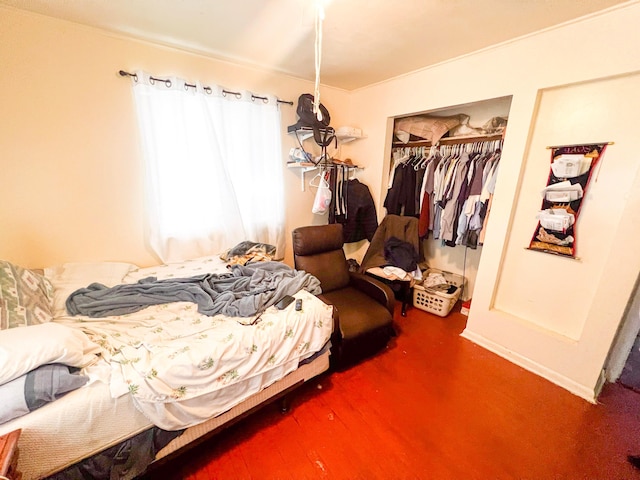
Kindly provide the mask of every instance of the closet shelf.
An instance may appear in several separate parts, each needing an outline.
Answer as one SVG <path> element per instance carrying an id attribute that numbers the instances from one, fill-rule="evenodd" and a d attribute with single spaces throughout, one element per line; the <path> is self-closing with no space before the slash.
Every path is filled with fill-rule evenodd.
<path id="1" fill-rule="evenodd" d="M 287 168 L 294 169 L 300 169 L 301 173 L 301 191 L 305 191 L 305 173 L 310 172 L 316 170 L 320 168 L 325 168 L 346 167 L 350 169 L 360 169 L 364 168 L 356 165 L 340 163 L 326 162 L 320 162 L 317 164 L 310 162 L 287 162 Z"/>
<path id="2" fill-rule="evenodd" d="M 299 168 L 304 173 L 310 171 L 312 171 L 318 168 L 318 166 L 311 162 L 291 162 L 287 163 L 287 168 Z"/>
<path id="3" fill-rule="evenodd" d="M 323 168 L 344 167 L 357 169 L 362 168 L 357 165 L 351 164 L 347 164 L 339 162 L 320 162 L 317 164 L 310 162 L 288 162 L 287 165 L 288 168 L 299 168 L 313 170 L 319 168 Z"/>

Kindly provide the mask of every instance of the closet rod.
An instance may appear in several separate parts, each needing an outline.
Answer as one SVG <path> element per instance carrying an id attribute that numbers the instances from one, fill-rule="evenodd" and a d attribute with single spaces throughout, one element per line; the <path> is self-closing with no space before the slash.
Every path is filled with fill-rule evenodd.
<path id="1" fill-rule="evenodd" d="M 167 87 L 171 87 L 172 83 L 170 79 L 166 79 L 158 78 L 151 76 L 149 77 L 151 81 L 157 81 L 164 82 Z M 119 75 L 124 77 L 125 76 L 133 77 L 137 82 L 137 74 L 133 72 L 133 74 L 123 70 L 119 70 Z M 224 94 L 231 94 L 236 96 L 236 98 L 241 98 L 241 92 L 235 92 L 223 89 L 222 92 Z M 267 97 L 259 96 L 251 94 L 252 101 L 253 100 L 259 99 L 266 103 L 269 99 Z M 276 102 L 286 104 L 293 106 L 293 101 L 289 101 L 278 99 Z M 211 87 L 207 86 L 202 87 L 206 93 L 210 94 L 212 91 Z M 184 83 L 186 87 L 196 88 L 195 84 Z"/>
<path id="2" fill-rule="evenodd" d="M 471 143 L 478 142 L 486 142 L 498 140 L 502 140 L 504 134 L 500 133 L 478 136 L 456 137 L 450 137 L 442 138 L 435 144 L 436 146 Z M 393 142 L 393 148 L 420 146 L 432 146 L 432 142 L 428 140 L 414 140 L 406 143 L 398 142 Z"/>

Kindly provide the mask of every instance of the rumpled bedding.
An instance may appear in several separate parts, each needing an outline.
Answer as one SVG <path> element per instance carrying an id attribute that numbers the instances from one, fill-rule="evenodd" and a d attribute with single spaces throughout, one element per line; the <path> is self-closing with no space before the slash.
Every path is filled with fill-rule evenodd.
<path id="1" fill-rule="evenodd" d="M 188 301 L 197 304 L 198 312 L 208 316 L 219 314 L 237 317 L 251 317 L 274 304 L 285 295 L 292 295 L 303 288 L 313 294 L 321 294 L 320 281 L 306 272 L 295 270 L 281 262 L 260 262 L 249 265 L 231 265 L 229 273 L 210 273 L 193 277 L 158 280 L 154 277 L 143 279 L 134 284 L 124 284 L 110 287 L 97 283 L 93 283 L 72 293 L 66 301 L 67 311 L 72 315 L 81 315 L 98 318 L 128 314 L 138 311 L 148 306 L 175 302 Z"/>
<path id="2" fill-rule="evenodd" d="M 219 314 L 212 317 L 201 314 L 192 302 L 176 302 L 152 306 L 130 314 L 99 319 L 83 316 L 57 317 L 56 322 L 81 330 L 91 339 L 102 347 L 102 356 L 110 365 L 110 386 L 112 398 L 129 393 L 138 409 L 154 424 L 166 430 L 175 430 L 194 425 L 225 411 L 296 369 L 300 362 L 322 349 L 329 339 L 333 329 L 332 308 L 307 291 L 301 290 L 293 295 L 303 300 L 302 311 L 295 311 L 293 304 L 280 312 L 275 306 L 268 307 L 253 324 L 241 324 L 237 318 Z"/>
<path id="3" fill-rule="evenodd" d="M 55 363 L 82 368 L 82 372 L 90 377 L 89 384 L 104 383 L 115 400 L 93 395 L 97 390 L 84 386 L 68 395 L 83 399 L 82 405 L 89 405 L 87 412 L 72 407 L 73 414 L 68 413 L 63 399 L 5 424 L 9 431 L 27 424 L 31 438 L 53 431 L 60 436 L 56 422 L 73 423 L 67 421 L 72 415 L 82 433 L 93 412 L 111 412 L 111 402 L 119 415 L 112 423 L 126 423 L 138 430 L 148 421 L 130 418 L 132 412 L 165 430 L 177 431 L 199 423 L 224 412 L 287 375 L 327 346 L 333 327 L 332 308 L 315 297 L 320 285 L 316 278 L 292 270 L 284 264 L 239 266 L 230 272 L 217 255 L 179 263 L 142 268 L 132 264 L 118 263 L 71 263 L 47 268 L 46 273 L 54 287 L 54 319 L 49 323 L 0 331 L 0 383 L 9 382 L 44 364 Z M 173 302 L 135 308 L 132 313 L 96 318 L 81 315 L 71 316 L 65 309 L 65 303 L 70 294 L 93 282 L 111 287 L 134 283 L 151 276 L 169 281 L 190 276 L 205 277 L 214 273 L 246 283 L 247 293 L 221 291 L 219 296 L 232 299 L 230 303 L 247 298 L 249 311 L 258 312 L 254 317 L 241 317 L 219 314 L 211 316 L 198 312 L 199 305 L 190 301 Z M 281 312 L 273 305 L 286 293 L 303 300 L 302 311 L 296 311 L 293 304 Z M 42 473 L 42 465 L 57 467 L 56 460 L 29 459 L 25 471 Z M 89 450 L 94 452 L 99 436 L 80 434 Z M 61 465 L 70 462 L 72 455 L 63 458 Z M 122 405 L 127 405 L 126 415 L 121 417 Z M 121 431 L 117 425 L 108 435 Z M 48 407 L 56 414 L 50 419 Z M 240 311 L 241 301 L 234 305 Z M 102 408 L 96 409 L 97 398 Z M 44 418 L 53 423 L 40 422 Z"/>

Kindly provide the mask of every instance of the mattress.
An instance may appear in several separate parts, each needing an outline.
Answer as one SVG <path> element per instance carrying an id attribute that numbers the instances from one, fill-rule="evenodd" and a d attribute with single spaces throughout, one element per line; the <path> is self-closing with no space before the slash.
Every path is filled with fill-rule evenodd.
<path id="1" fill-rule="evenodd" d="M 149 420 L 136 409 L 130 397 L 124 396 L 115 399 L 111 398 L 108 385 L 97 381 L 71 392 L 64 397 L 26 415 L 0 425 L 0 435 L 21 427 L 22 431 L 19 442 L 20 454 L 18 460 L 18 470 L 22 472 L 24 480 L 46 476 L 117 443 L 152 426 Z"/>
<path id="2" fill-rule="evenodd" d="M 23 429 L 19 443 L 21 453 L 18 460 L 18 469 L 23 475 L 23 480 L 35 479 L 50 475 L 152 427 L 148 419 L 135 408 L 130 396 L 122 396 L 115 399 L 111 398 L 108 385 L 101 382 L 94 382 L 67 395 L 62 399 L 49 404 L 27 415 L 0 425 L 0 434 L 4 434 L 19 428 Z M 179 437 L 172 441 L 158 453 L 156 460 L 162 459 L 206 434 L 263 403 L 276 395 L 329 369 L 329 348 L 325 349 L 312 360 L 223 413 L 200 424 L 189 428 Z"/>

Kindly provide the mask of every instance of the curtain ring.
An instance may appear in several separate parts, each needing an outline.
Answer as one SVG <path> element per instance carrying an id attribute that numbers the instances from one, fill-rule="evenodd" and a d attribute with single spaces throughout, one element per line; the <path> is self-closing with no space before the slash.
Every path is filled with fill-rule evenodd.
<path id="1" fill-rule="evenodd" d="M 269 102 L 269 99 L 266 97 L 254 95 L 252 93 L 251 97 L 252 101 L 255 101 L 257 99 L 261 99 L 265 105 L 266 104 Z"/>
<path id="2" fill-rule="evenodd" d="M 204 90 L 206 94 L 212 94 L 212 88 L 208 86 L 204 86 L 203 89 Z"/>
<path id="3" fill-rule="evenodd" d="M 171 88 L 172 87 L 172 83 L 170 79 L 165 79 L 167 80 L 164 80 L 165 85 L 167 88 Z"/>
<path id="4" fill-rule="evenodd" d="M 149 82 L 151 85 L 155 85 L 155 78 L 151 76 L 149 78 Z"/>
<path id="5" fill-rule="evenodd" d="M 222 93 L 222 95 L 226 97 L 226 94 L 233 94 L 236 98 L 237 99 L 241 99 L 242 97 L 242 93 L 225 90 L 223 88 Z"/>

